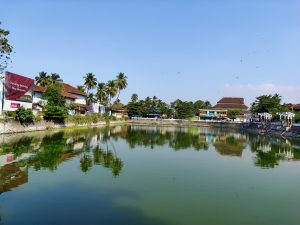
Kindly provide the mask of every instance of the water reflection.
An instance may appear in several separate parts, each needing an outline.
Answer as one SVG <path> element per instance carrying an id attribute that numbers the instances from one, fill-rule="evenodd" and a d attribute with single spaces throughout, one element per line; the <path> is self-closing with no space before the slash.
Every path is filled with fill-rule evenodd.
<path id="1" fill-rule="evenodd" d="M 45 170 L 55 171 L 60 164 L 74 157 L 79 157 L 79 167 L 84 174 L 88 173 L 93 167 L 98 166 L 111 171 L 112 176 L 116 177 L 120 175 L 124 167 L 124 163 L 121 158 L 117 154 L 119 150 L 115 148 L 115 144 L 120 140 L 124 140 L 131 149 L 137 149 L 137 147 L 143 147 L 147 149 L 155 149 L 159 146 L 167 147 L 177 151 L 191 149 L 195 151 L 215 151 L 222 156 L 239 157 L 243 157 L 243 153 L 248 150 L 252 155 L 254 161 L 254 165 L 263 168 L 274 168 L 282 161 L 300 160 L 300 146 L 299 141 L 293 141 L 281 138 L 272 138 L 255 134 L 241 133 L 231 130 L 227 130 L 204 128 L 160 127 L 126 126 L 119 126 L 102 129 L 92 129 L 65 131 L 43 134 L 45 133 L 7 136 L 1 136 L 0 145 L 0 193 L 8 191 L 18 186 L 28 182 L 28 170 L 30 167 L 36 170 L 47 169 Z"/>

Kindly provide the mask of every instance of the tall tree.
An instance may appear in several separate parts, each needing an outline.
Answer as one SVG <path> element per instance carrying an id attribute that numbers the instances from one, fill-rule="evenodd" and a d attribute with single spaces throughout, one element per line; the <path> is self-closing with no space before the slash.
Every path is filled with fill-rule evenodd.
<path id="1" fill-rule="evenodd" d="M 116 83 L 117 83 L 118 90 L 118 94 L 117 99 L 119 99 L 120 91 L 125 89 L 127 86 L 128 85 L 127 80 L 127 76 L 125 76 L 125 74 L 121 72 L 117 75 Z"/>
<path id="2" fill-rule="evenodd" d="M 61 107 L 65 105 L 65 100 L 63 96 L 61 94 L 61 85 L 60 83 L 56 83 L 48 86 L 45 93 L 43 93 L 43 99 L 47 100 L 47 105 L 54 106 L 61 106 Z"/>
<path id="3" fill-rule="evenodd" d="M 39 75 L 35 77 L 36 85 L 39 85 L 43 87 L 47 86 L 49 78 L 49 77 L 46 72 L 42 71 L 38 73 L 40 74 Z"/>
<path id="4" fill-rule="evenodd" d="M 10 61 L 10 56 L 13 50 L 13 48 L 10 44 L 7 38 L 7 36 L 11 33 L 7 30 L 3 29 L 0 27 L 0 73 L 1 73 L 5 70 L 7 66 Z M 1 22 L 0 21 L 0 26 L 1 26 Z"/>
<path id="5" fill-rule="evenodd" d="M 48 85 L 52 85 L 54 84 L 63 82 L 63 80 L 61 79 L 59 74 L 55 73 L 51 73 L 49 77 L 48 78 Z"/>
<path id="6" fill-rule="evenodd" d="M 98 83 L 97 89 L 96 96 L 100 104 L 105 105 L 109 104 L 108 103 L 107 88 L 105 83 Z"/>
<path id="7" fill-rule="evenodd" d="M 288 111 L 288 107 L 284 105 L 281 104 L 281 97 L 279 94 L 275 94 L 273 95 L 264 95 L 257 97 L 256 98 L 255 102 L 253 102 L 250 110 L 254 113 L 261 113 L 265 112 L 270 113 L 274 115 L 278 112 Z"/>
<path id="8" fill-rule="evenodd" d="M 86 100 L 88 106 L 89 105 L 92 103 L 96 103 L 97 101 L 97 100 L 94 95 L 93 93 L 88 93 Z"/>
<path id="9" fill-rule="evenodd" d="M 77 85 L 76 89 L 77 87 L 77 91 L 78 90 L 84 93 L 85 91 L 85 87 L 82 85 Z"/>
<path id="10" fill-rule="evenodd" d="M 135 94 L 132 94 L 131 98 L 131 102 L 136 103 L 138 99 L 138 94 L 134 93 Z"/>
<path id="11" fill-rule="evenodd" d="M 118 91 L 118 86 L 115 80 L 110 80 L 107 82 L 106 89 L 107 94 L 109 97 L 109 102 L 108 100 L 109 106 L 110 108 L 111 104 L 111 99 L 115 97 Z"/>
<path id="12" fill-rule="evenodd" d="M 85 77 L 84 78 L 85 80 L 84 85 L 85 87 L 88 91 L 93 89 L 95 88 L 97 84 L 97 80 L 94 74 L 92 73 L 87 73 Z"/>

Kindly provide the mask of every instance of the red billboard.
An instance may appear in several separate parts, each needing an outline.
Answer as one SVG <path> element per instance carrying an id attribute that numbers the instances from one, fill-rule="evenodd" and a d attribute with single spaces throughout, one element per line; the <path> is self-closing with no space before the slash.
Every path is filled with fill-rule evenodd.
<path id="1" fill-rule="evenodd" d="M 33 92 L 34 80 L 26 77 L 9 72 L 5 72 L 4 96 L 5 100 L 9 100 L 25 102 L 32 102 L 32 96 Z"/>
<path id="2" fill-rule="evenodd" d="M 4 91 L 4 99 L 3 110 L 6 111 L 14 111 L 20 107 L 22 106 L 26 108 L 32 108 L 33 89 L 34 85 L 34 80 L 30 78 L 9 72 L 5 72 Z"/>

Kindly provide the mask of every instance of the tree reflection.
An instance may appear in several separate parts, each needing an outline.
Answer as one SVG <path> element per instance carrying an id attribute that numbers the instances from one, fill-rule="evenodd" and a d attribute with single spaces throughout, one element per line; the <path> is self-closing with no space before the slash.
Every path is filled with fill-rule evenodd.
<path id="1" fill-rule="evenodd" d="M 115 143 L 124 140 L 131 149 L 142 149 L 140 147 L 151 149 L 161 149 L 157 146 L 166 146 L 175 151 L 179 151 L 190 149 L 195 151 L 208 150 L 215 150 L 218 154 L 234 157 L 241 157 L 245 149 L 249 149 L 254 155 L 254 165 L 263 168 L 273 168 L 279 165 L 281 161 L 300 160 L 300 141 L 293 141 L 281 138 L 271 138 L 267 136 L 245 133 L 239 133 L 231 130 L 213 129 L 208 128 L 156 127 L 118 126 L 116 127 L 107 127 L 103 129 L 67 130 L 44 135 L 24 135 L 20 137 L 11 139 L 5 139 L 0 145 L 0 191 L 7 191 L 19 185 L 28 182 L 27 170 L 30 166 L 37 170 L 43 169 L 53 171 L 57 169 L 60 164 L 74 157 L 80 157 L 79 166 L 83 173 L 87 173 L 96 167 L 101 167 L 109 170 L 114 177 L 119 176 L 122 172 L 124 164 L 121 158 L 117 156 L 118 151 L 115 147 Z"/>
<path id="2" fill-rule="evenodd" d="M 84 173 L 88 172 L 91 168 L 93 164 L 93 160 L 92 159 L 89 155 L 85 154 L 84 154 L 82 158 L 80 159 L 80 163 L 81 169 Z"/>
<path id="3" fill-rule="evenodd" d="M 282 138 L 277 138 L 266 136 L 262 136 L 254 134 L 249 134 L 249 143 L 251 151 L 255 154 L 255 165 L 264 168 L 273 168 L 279 165 L 280 160 L 281 161 L 296 160 L 300 160 L 300 152 L 299 143 L 294 140 L 289 140 Z"/>

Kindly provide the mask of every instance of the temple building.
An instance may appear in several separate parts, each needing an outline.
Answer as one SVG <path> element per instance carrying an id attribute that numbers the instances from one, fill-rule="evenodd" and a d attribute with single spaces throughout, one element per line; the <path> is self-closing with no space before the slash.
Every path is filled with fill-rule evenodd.
<path id="1" fill-rule="evenodd" d="M 245 104 L 244 102 L 244 98 L 227 97 L 223 97 L 222 99 L 218 101 L 216 105 L 210 109 L 200 109 L 199 112 L 199 120 L 229 120 L 228 116 L 228 112 L 232 110 L 232 111 L 236 110 L 240 112 L 235 121 L 243 122 L 247 120 L 246 116 L 244 115 L 248 113 L 248 108 Z"/>

